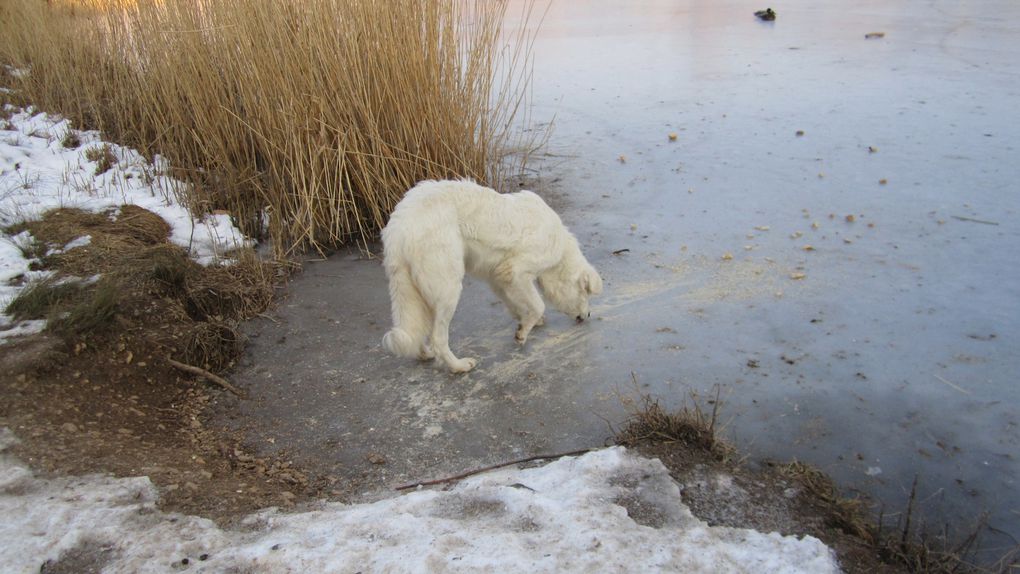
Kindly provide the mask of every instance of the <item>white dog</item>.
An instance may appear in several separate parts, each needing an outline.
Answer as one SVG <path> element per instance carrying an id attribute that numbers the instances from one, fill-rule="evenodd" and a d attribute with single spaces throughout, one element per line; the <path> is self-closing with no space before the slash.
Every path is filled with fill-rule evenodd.
<path id="1" fill-rule="evenodd" d="M 544 200 L 528 190 L 504 195 L 469 181 L 424 181 L 408 191 L 396 207 L 382 232 L 385 271 L 388 277 L 394 327 L 383 336 L 383 346 L 394 355 L 427 359 L 438 357 L 453 373 L 469 372 L 478 362 L 473 358 L 457 358 L 448 347 L 449 327 L 460 297 L 465 272 L 487 281 L 519 323 L 515 339 L 523 345 L 533 327 L 543 324 L 544 303 L 535 285 L 535 280 L 554 307 L 581 322 L 590 316 L 588 298 L 602 292 L 602 279 L 581 253 L 578 242 Z"/>

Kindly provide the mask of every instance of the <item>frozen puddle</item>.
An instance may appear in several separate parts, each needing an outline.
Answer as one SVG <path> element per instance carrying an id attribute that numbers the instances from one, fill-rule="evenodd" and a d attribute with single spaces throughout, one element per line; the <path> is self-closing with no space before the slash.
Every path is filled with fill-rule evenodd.
<path id="1" fill-rule="evenodd" d="M 310 511 L 286 514 L 270 509 L 246 518 L 239 530 L 223 530 L 207 519 L 160 512 L 155 508 L 156 490 L 147 478 L 90 477 L 43 480 L 8 458 L 0 459 L 1 560 L 6 572 L 68 571 L 141 572 L 479 572 L 787 572 L 822 573 L 839 571 L 831 551 L 817 539 L 788 537 L 749 530 L 709 526 L 695 518 L 681 502 L 679 488 L 659 461 L 636 457 L 619 447 L 558 460 L 537 468 L 497 471 L 467 479 L 448 490 L 419 491 L 371 503 L 351 506 L 327 502 Z"/>

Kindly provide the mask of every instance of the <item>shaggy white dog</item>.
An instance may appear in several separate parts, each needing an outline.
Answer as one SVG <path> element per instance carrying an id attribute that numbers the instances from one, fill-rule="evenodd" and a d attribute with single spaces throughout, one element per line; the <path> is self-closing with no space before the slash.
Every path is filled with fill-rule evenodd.
<path id="1" fill-rule="evenodd" d="M 578 242 L 544 200 L 528 190 L 504 195 L 469 181 L 424 181 L 408 191 L 396 207 L 382 233 L 385 271 L 388 277 L 394 327 L 383 336 L 383 346 L 394 355 L 424 359 L 439 358 L 453 373 L 467 372 L 478 363 L 475 358 L 457 358 L 448 347 L 449 327 L 460 297 L 465 272 L 487 281 L 519 323 L 515 339 L 523 345 L 533 327 L 543 324 L 544 302 L 535 285 L 536 280 L 552 306 L 581 322 L 590 316 L 588 298 L 602 292 L 602 279 L 581 253 Z"/>

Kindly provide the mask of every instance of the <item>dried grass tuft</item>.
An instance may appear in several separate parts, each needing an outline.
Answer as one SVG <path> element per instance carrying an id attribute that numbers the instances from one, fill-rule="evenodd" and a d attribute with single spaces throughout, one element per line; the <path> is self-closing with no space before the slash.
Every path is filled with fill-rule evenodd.
<path id="1" fill-rule="evenodd" d="M 96 164 L 95 175 L 99 175 L 109 170 L 117 163 L 117 159 L 112 149 L 109 145 L 104 145 L 87 149 L 84 155 L 85 159 Z"/>
<path id="2" fill-rule="evenodd" d="M 195 318 L 214 317 L 227 317 L 241 320 L 250 319 L 267 308 L 274 298 L 274 286 L 280 276 L 278 272 L 279 266 L 259 259 L 251 253 L 240 254 L 235 264 L 229 266 L 205 268 L 203 273 L 192 277 L 187 286 L 186 302 L 189 312 Z"/>
<path id="3" fill-rule="evenodd" d="M 73 303 L 67 311 L 49 319 L 47 326 L 48 331 L 67 337 L 92 337 L 108 329 L 113 323 L 119 309 L 120 303 L 124 297 L 125 290 L 124 286 L 115 280 L 102 279 L 89 289 L 82 291 L 83 297 Z"/>
<path id="4" fill-rule="evenodd" d="M 825 506 L 826 513 L 829 517 L 828 522 L 834 526 L 869 543 L 874 543 L 875 539 L 874 532 L 869 528 L 870 523 L 863 501 L 844 497 L 839 492 L 833 480 L 822 471 L 811 465 L 796 460 L 792 462 L 776 466 L 780 474 L 800 484 L 821 504 Z"/>
<path id="5" fill-rule="evenodd" d="M 691 407 L 685 402 L 681 409 L 673 412 L 666 412 L 657 401 L 646 395 L 642 396 L 640 405 L 632 411 L 625 428 L 615 436 L 617 444 L 632 445 L 647 441 L 656 442 L 675 442 L 707 452 L 720 461 L 729 460 L 735 452 L 735 448 L 725 441 L 719 438 L 718 414 L 720 406 L 718 387 L 711 411 L 707 413 L 703 410 L 696 395 L 691 393 Z"/>
<path id="6" fill-rule="evenodd" d="M 182 343 L 178 352 L 181 362 L 192 365 L 199 366 L 213 373 L 224 372 L 233 366 L 234 362 L 244 349 L 244 338 L 236 328 L 230 322 L 212 321 L 198 321 L 184 328 L 180 336 Z"/>

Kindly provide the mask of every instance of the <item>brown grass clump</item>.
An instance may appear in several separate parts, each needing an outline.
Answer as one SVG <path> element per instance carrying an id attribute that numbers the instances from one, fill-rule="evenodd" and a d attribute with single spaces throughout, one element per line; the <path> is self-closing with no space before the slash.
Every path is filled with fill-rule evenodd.
<path id="1" fill-rule="evenodd" d="M 191 276 L 186 285 L 186 300 L 190 314 L 194 317 L 253 317 L 270 306 L 274 295 L 273 287 L 276 282 L 279 269 L 267 265 L 250 252 L 241 254 L 234 265 L 202 268 L 202 273 Z"/>
<path id="2" fill-rule="evenodd" d="M 8 304 L 5 311 L 17 320 L 33 320 L 46 319 L 51 310 L 73 300 L 79 296 L 85 286 L 79 281 L 58 281 L 52 278 L 47 278 L 37 282 L 27 284 L 17 297 Z"/>
<path id="3" fill-rule="evenodd" d="M 187 326 L 181 334 L 181 340 L 177 353 L 180 362 L 201 367 L 212 372 L 224 372 L 233 366 L 233 362 L 244 349 L 244 338 L 231 323 L 224 321 L 198 321 Z"/>
<path id="4" fill-rule="evenodd" d="M 40 259 L 39 266 L 43 268 L 58 268 L 66 275 L 84 278 L 118 269 L 125 269 L 125 258 L 132 259 L 150 247 L 166 244 L 170 231 L 169 225 L 159 216 L 142 208 L 125 204 L 118 209 L 100 213 L 95 213 L 74 209 L 63 208 L 50 211 L 41 220 L 19 224 L 19 228 L 27 229 L 35 240 L 33 255 Z M 89 244 L 67 251 L 60 249 L 70 242 L 84 236 L 90 236 Z M 50 250 L 57 250 L 49 255 Z"/>
<path id="5" fill-rule="evenodd" d="M 830 477 L 815 467 L 795 460 L 789 463 L 777 465 L 780 474 L 800 484 L 818 501 L 825 506 L 830 524 L 869 543 L 874 543 L 875 539 L 874 534 L 869 527 L 870 523 L 862 501 L 843 497 Z"/>
<path id="6" fill-rule="evenodd" d="M 642 396 L 640 406 L 633 410 L 626 426 L 622 431 L 616 434 L 616 443 L 626 445 L 632 445 L 646 441 L 655 442 L 675 442 L 707 452 L 720 461 L 730 460 L 735 451 L 733 446 L 718 437 L 719 388 L 712 404 L 712 409 L 708 414 L 702 409 L 697 396 L 691 393 L 691 407 L 685 402 L 680 410 L 673 412 L 666 412 L 657 401 L 646 395 Z"/>
<path id="7" fill-rule="evenodd" d="M 95 174 L 99 175 L 109 170 L 117 163 L 117 159 L 112 149 L 109 145 L 104 145 L 90 148 L 83 154 L 86 160 L 96 163 Z"/>
<path id="8" fill-rule="evenodd" d="M 507 33 L 502 26 L 508 0 L 471 3 L 454 0 L 367 2 L 356 0 L 204 0 L 127 1 L 123 0 L 9 0 L 0 5 L 0 61 L 31 72 L 5 76 L 25 102 L 66 114 L 81 127 L 102 129 L 113 140 L 168 159 L 175 176 L 192 184 L 184 199 L 197 213 L 220 208 L 230 212 L 248 235 L 260 234 L 265 216 L 275 245 L 283 252 L 301 246 L 322 248 L 354 238 L 367 239 L 381 226 L 405 190 L 424 178 L 470 177 L 499 187 L 505 171 L 522 164 L 524 155 L 512 156 L 523 144 L 511 136 L 530 78 L 526 32 Z"/>
<path id="9" fill-rule="evenodd" d="M 124 287 L 114 279 L 104 279 L 89 287 L 81 290 L 82 297 L 74 300 L 66 310 L 51 317 L 46 327 L 48 331 L 70 338 L 75 337 L 91 337 L 102 333 L 112 326 L 125 292 Z"/>
<path id="10" fill-rule="evenodd" d="M 106 213 L 95 214 L 73 209 L 51 210 L 39 220 L 18 225 L 30 231 L 37 243 L 28 247 L 40 257 L 35 266 L 55 273 L 49 278 L 27 287 L 6 309 L 18 319 L 47 319 L 47 330 L 79 349 L 81 342 L 101 353 L 115 345 L 178 361 L 215 372 L 227 371 L 243 349 L 244 339 L 237 329 L 238 322 L 254 317 L 271 305 L 275 286 L 286 270 L 281 266 L 260 260 L 253 252 L 237 253 L 234 265 L 203 267 L 189 258 L 183 249 L 168 243 L 169 226 L 158 216 L 139 207 L 126 205 Z M 86 234 L 92 238 L 88 244 L 52 254 L 44 254 Z"/>

